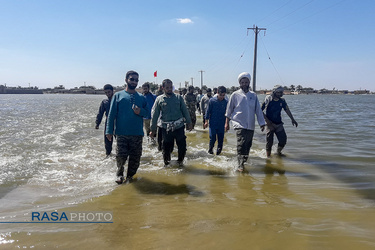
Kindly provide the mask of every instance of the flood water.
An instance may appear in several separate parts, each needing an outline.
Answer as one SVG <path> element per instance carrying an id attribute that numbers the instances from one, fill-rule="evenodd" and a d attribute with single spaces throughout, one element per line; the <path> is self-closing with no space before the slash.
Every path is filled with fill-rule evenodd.
<path id="1" fill-rule="evenodd" d="M 288 143 L 284 150 L 286 157 L 273 157 L 267 160 L 265 149 L 265 134 L 256 128 L 253 145 L 244 173 L 235 173 L 236 159 L 236 139 L 233 129 L 226 133 L 222 156 L 208 155 L 208 130 L 203 130 L 201 116 L 198 116 L 197 129 L 187 133 L 188 150 L 183 168 L 173 164 L 169 168 L 164 167 L 161 153 L 144 139 L 142 161 L 134 183 L 118 186 L 115 182 L 116 163 L 114 157 L 104 159 L 103 122 L 99 130 L 95 130 L 95 118 L 100 102 L 106 96 L 82 95 L 0 95 L 0 249 L 30 248 L 41 249 L 227 249 L 375 249 L 375 95 L 311 95 L 285 96 L 293 115 L 299 124 L 298 128 L 293 127 L 285 112 L 283 118 L 288 137 Z M 110 211 L 113 215 L 113 223 L 106 224 L 20 223 L 30 221 L 32 212 L 75 212 Z M 175 151 L 171 161 L 178 159 Z"/>

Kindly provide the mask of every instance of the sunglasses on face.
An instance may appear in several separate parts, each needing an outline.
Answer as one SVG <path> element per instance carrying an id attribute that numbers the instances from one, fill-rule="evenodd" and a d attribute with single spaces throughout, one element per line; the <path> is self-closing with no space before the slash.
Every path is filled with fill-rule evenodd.
<path id="1" fill-rule="evenodd" d="M 131 78 L 129 78 L 129 81 L 139 82 L 139 79 Z"/>

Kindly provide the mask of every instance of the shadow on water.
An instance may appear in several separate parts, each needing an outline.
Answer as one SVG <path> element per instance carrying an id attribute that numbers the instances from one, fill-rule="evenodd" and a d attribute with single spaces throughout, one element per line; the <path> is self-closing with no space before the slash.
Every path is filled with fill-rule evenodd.
<path id="1" fill-rule="evenodd" d="M 344 183 L 347 183 L 361 195 L 365 198 L 370 200 L 375 201 L 375 186 L 373 180 L 374 175 L 368 175 L 362 172 L 357 170 L 354 166 L 350 166 L 342 164 L 321 160 L 304 158 L 303 160 L 299 159 L 288 159 L 292 161 L 297 161 L 302 164 L 309 164 L 314 166 L 331 175 L 336 179 Z"/>
<path id="2" fill-rule="evenodd" d="M 208 175 L 215 176 L 224 177 L 228 176 L 228 173 L 222 170 L 212 169 L 204 169 L 191 166 L 186 166 L 186 169 L 185 167 L 184 172 L 195 175 L 197 175 L 210 176 Z"/>
<path id="3" fill-rule="evenodd" d="M 187 194 L 190 195 L 199 197 L 204 195 L 204 193 L 200 191 L 196 190 L 195 186 L 183 184 L 177 185 L 176 185 L 164 182 L 157 182 L 147 178 L 140 178 L 135 180 L 132 184 L 135 188 L 138 191 L 144 194 L 167 195 Z"/>

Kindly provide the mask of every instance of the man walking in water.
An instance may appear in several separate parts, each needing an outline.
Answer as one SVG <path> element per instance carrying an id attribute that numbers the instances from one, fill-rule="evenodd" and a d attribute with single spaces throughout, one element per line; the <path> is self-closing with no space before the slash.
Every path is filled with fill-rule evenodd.
<path id="1" fill-rule="evenodd" d="M 287 141 L 287 136 L 283 124 L 281 116 L 281 110 L 284 109 L 287 114 L 290 118 L 293 126 L 298 126 L 298 124 L 295 120 L 284 98 L 282 98 L 284 89 L 281 85 L 276 85 L 273 90 L 272 94 L 265 97 L 265 100 L 262 105 L 261 109 L 266 111 L 264 115 L 265 120 L 267 124 L 267 137 L 266 149 L 267 157 L 270 157 L 274 139 L 274 134 L 276 134 L 278 141 L 277 155 L 282 156 L 284 155 L 281 152 L 285 146 Z"/>
<path id="2" fill-rule="evenodd" d="M 143 94 L 147 101 L 148 108 L 148 112 L 146 117 L 144 119 L 144 130 L 146 131 L 146 135 L 149 143 L 151 139 L 151 143 L 153 144 L 156 144 L 156 142 L 154 138 L 152 136 L 150 139 L 150 135 L 151 129 L 150 131 L 151 114 L 151 110 L 156 99 L 156 95 L 152 94 L 150 91 L 150 86 L 148 82 L 147 82 L 142 85 Z"/>
<path id="3" fill-rule="evenodd" d="M 206 120 L 204 125 L 204 129 L 209 126 L 209 134 L 210 140 L 208 153 L 213 155 L 213 148 L 216 141 L 216 136 L 218 141 L 216 155 L 218 155 L 222 152 L 224 136 L 225 128 L 225 123 L 226 119 L 225 114 L 228 102 L 225 98 L 226 94 L 226 88 L 223 86 L 218 86 L 218 94 L 214 97 L 209 100 L 209 104 L 205 116 Z"/>
<path id="4" fill-rule="evenodd" d="M 162 147 L 164 163 L 165 165 L 169 165 L 171 160 L 171 154 L 174 144 L 175 139 L 178 149 L 178 161 L 179 165 L 182 165 L 186 152 L 186 138 L 184 128 L 184 122 L 186 122 L 188 131 L 192 129 L 192 122 L 190 116 L 183 99 L 181 95 L 175 95 L 173 92 L 173 84 L 171 80 L 165 79 L 162 83 L 164 91 L 164 94 L 157 97 L 152 110 L 151 127 L 151 136 L 155 136 L 159 114 L 162 124 L 162 134 L 163 140 Z"/>
<path id="5" fill-rule="evenodd" d="M 184 96 L 184 100 L 186 105 L 189 112 L 190 117 L 192 121 L 192 129 L 194 129 L 196 122 L 196 97 L 194 94 L 194 88 L 193 86 L 189 86 L 188 89 L 188 93 Z"/>
<path id="6" fill-rule="evenodd" d="M 200 104 L 203 120 L 203 128 L 205 128 L 204 123 L 205 125 L 205 116 L 208 106 L 209 101 L 212 97 L 212 92 L 211 88 L 208 88 L 206 91 L 206 95 L 203 96 L 201 100 Z"/>
<path id="7" fill-rule="evenodd" d="M 107 125 L 107 119 L 110 108 L 112 96 L 113 96 L 113 86 L 109 84 L 105 84 L 103 88 L 105 95 L 106 93 L 107 99 L 102 100 L 96 119 L 96 124 L 95 129 L 99 129 L 99 126 L 102 120 L 104 113 L 106 117 L 104 133 L 104 138 L 106 154 L 107 157 L 111 154 L 113 141 L 109 141 L 105 134 L 106 129 Z"/>
<path id="8" fill-rule="evenodd" d="M 144 96 L 135 90 L 139 80 L 139 74 L 134 71 L 128 71 L 126 74 L 125 81 L 127 85 L 125 90 L 118 92 L 113 96 L 110 110 L 108 118 L 108 125 L 106 131 L 106 135 L 108 140 L 112 141 L 114 133 L 117 137 L 117 154 L 116 158 L 117 164 L 117 178 L 116 183 L 121 184 L 124 182 L 124 165 L 129 157 L 127 173 L 125 183 L 131 182 L 134 175 L 135 175 L 140 164 L 140 158 L 142 154 L 142 142 L 144 134 L 143 129 L 143 118 L 147 116 L 147 102 Z"/>
<path id="9" fill-rule="evenodd" d="M 241 173 L 244 169 L 244 163 L 247 161 L 252 143 L 255 127 L 255 114 L 262 132 L 265 127 L 265 122 L 261 108 L 256 94 L 252 91 L 250 91 L 250 83 L 251 77 L 249 73 L 243 72 L 237 77 L 240 85 L 240 89 L 234 92 L 230 97 L 226 112 L 226 117 L 225 130 L 228 131 L 230 127 L 229 122 L 231 120 L 237 136 L 237 148 L 238 166 L 237 170 Z"/>

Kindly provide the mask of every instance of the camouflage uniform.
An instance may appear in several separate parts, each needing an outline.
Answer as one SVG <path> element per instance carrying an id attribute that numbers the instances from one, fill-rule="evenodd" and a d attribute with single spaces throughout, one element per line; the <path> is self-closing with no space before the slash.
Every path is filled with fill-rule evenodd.
<path id="1" fill-rule="evenodd" d="M 142 144 L 143 136 L 133 136 L 117 135 L 117 154 L 116 158 L 118 170 L 117 171 L 117 176 L 123 176 L 124 170 L 124 166 L 129 156 L 128 168 L 126 177 L 131 177 L 136 174 L 138 167 L 139 169 L 141 154 L 142 156 Z"/>
<path id="2" fill-rule="evenodd" d="M 192 119 L 193 128 L 195 127 L 196 121 L 196 106 L 197 102 L 196 100 L 196 96 L 193 94 L 192 94 L 189 93 L 184 96 L 184 100 L 190 115 L 191 121 Z"/>

